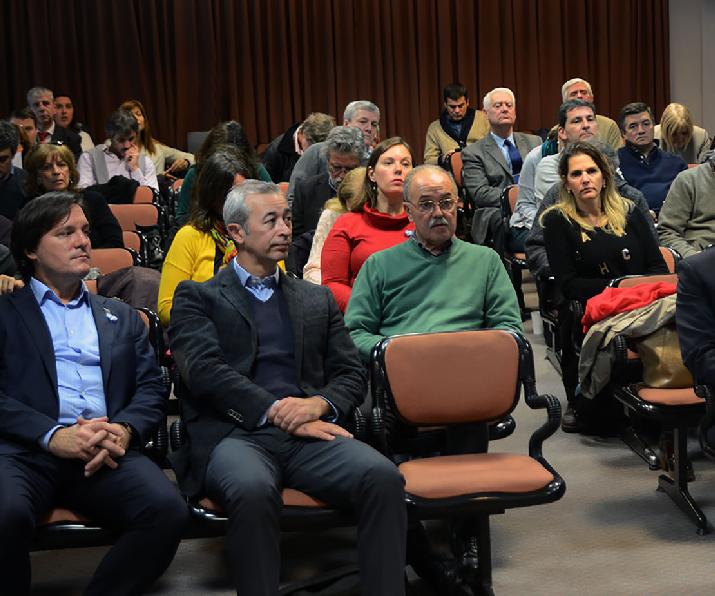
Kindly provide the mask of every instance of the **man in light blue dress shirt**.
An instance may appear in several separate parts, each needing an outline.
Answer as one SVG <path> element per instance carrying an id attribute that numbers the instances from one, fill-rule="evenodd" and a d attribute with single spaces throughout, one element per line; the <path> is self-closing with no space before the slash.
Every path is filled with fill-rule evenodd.
<path id="1" fill-rule="evenodd" d="M 0 537 L 0 593 L 26 594 L 30 587 L 30 550 L 35 526 L 56 506 L 67 507 L 117 532 L 117 539 L 100 564 L 84 594 L 143 594 L 170 564 L 189 516 L 182 497 L 157 465 L 137 450 L 164 419 L 165 400 L 160 375 L 143 323 L 132 308 L 116 300 L 90 295 L 82 282 L 90 267 L 89 226 L 78 196 L 71 193 L 49 193 L 28 203 L 15 218 L 11 246 L 26 287 L 0 298 Z"/>

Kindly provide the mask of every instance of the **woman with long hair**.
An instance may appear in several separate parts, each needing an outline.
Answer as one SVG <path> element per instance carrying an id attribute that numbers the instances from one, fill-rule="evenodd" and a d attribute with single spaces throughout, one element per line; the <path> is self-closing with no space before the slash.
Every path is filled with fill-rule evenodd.
<path id="1" fill-rule="evenodd" d="M 229 190 L 251 176 L 253 169 L 244 162 L 234 146 L 218 146 L 214 152 L 204 163 L 196 185 L 196 201 L 193 203 L 189 222 L 178 231 L 167 253 L 162 270 L 158 302 L 158 313 L 160 320 L 165 327 L 169 324 L 174 292 L 179 283 L 184 280 L 205 281 L 213 277 L 217 271 L 228 263 L 236 253 L 235 247 L 226 230 L 223 220 L 223 206 Z"/>
<path id="2" fill-rule="evenodd" d="M 660 139 L 660 148 L 671 153 L 678 155 L 687 163 L 692 164 L 701 163 L 703 156 L 709 149 L 711 140 L 707 130 L 694 125 L 690 110 L 685 106 L 679 103 L 670 103 L 665 108 L 661 117 L 660 124 L 656 125 L 654 132 L 655 138 Z"/>
<path id="3" fill-rule="evenodd" d="M 550 267 L 562 296 L 567 300 L 585 301 L 603 291 L 611 280 L 626 275 L 655 274 L 668 274 L 668 269 L 642 212 L 615 190 L 613 171 L 604 155 L 591 144 L 578 142 L 571 145 L 563 151 L 559 164 L 561 183 L 558 202 L 544 211 L 540 218 L 544 231 L 544 241 Z M 563 381 L 569 405 L 563 417 L 562 428 L 568 432 L 579 432 L 585 423 L 578 420 L 578 408 L 574 399 L 578 377 L 578 363 L 567 339 L 572 336 L 566 333 L 574 324 L 567 304 L 562 304 L 559 318 L 565 341 L 561 364 Z"/>
<path id="4" fill-rule="evenodd" d="M 185 173 L 194 162 L 194 156 L 190 153 L 170 147 L 160 142 L 153 137 L 149 120 L 145 108 L 139 100 L 131 99 L 123 102 L 119 108 L 132 114 L 137 122 L 139 130 L 137 141 L 138 149 L 146 154 L 148 158 L 152 160 L 156 170 L 157 176 L 161 175 L 173 177 L 180 173 Z"/>
<path id="5" fill-rule="evenodd" d="M 330 231 L 323 247 L 321 260 L 322 272 L 322 283 L 331 289 L 342 312 L 346 310 L 354 281 L 364 261 L 373 253 L 403 242 L 414 227 L 410 222 L 404 208 L 402 192 L 405 177 L 414 166 L 414 157 L 408 144 L 401 137 L 392 137 L 381 142 L 374 149 L 367 163 L 360 200 L 353 207 L 351 211 L 339 217 Z"/>
<path id="6" fill-rule="evenodd" d="M 253 146 L 250 144 L 240 123 L 232 120 L 220 123 L 212 128 L 196 154 L 196 163 L 188 170 L 181 188 L 176 207 L 176 222 L 182 225 L 186 222 L 194 199 L 193 194 L 194 184 L 204 163 L 215 151 L 219 145 L 232 145 L 239 154 L 245 166 L 251 170 L 249 178 L 272 182 L 270 176 L 264 167 L 259 161 Z"/>

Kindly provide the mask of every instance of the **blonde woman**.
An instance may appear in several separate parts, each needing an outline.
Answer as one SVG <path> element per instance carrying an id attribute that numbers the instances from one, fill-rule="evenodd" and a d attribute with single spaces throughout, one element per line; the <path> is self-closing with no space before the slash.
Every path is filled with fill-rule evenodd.
<path id="1" fill-rule="evenodd" d="M 317 224 L 308 260 L 303 271 L 303 279 L 319 285 L 321 284 L 321 254 L 324 243 L 333 225 L 342 214 L 348 212 L 356 202 L 360 200 L 365 174 L 365 167 L 357 167 L 346 174 L 338 189 L 337 197 L 331 199 L 326 202 Z"/>
<path id="2" fill-rule="evenodd" d="M 670 103 L 664 110 L 661 117 L 660 124 L 656 126 L 654 132 L 655 138 L 660 139 L 660 148 L 681 157 L 685 162 L 690 164 L 701 163 L 703 156 L 710 147 L 711 138 L 706 130 L 693 124 L 692 115 L 687 107 L 678 103 Z"/>

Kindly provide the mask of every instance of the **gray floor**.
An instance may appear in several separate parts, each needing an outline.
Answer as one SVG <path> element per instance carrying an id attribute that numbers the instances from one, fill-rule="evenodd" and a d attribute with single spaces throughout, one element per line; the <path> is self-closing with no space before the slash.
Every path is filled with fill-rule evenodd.
<path id="1" fill-rule="evenodd" d="M 703 595 L 715 593 L 715 534 L 698 537 L 692 524 L 664 494 L 656 492 L 657 476 L 617 439 L 600 439 L 558 433 L 545 443 L 545 456 L 568 482 L 565 498 L 554 504 L 509 512 L 492 518 L 494 587 L 499 596 L 526 595 L 623 596 L 640 595 Z M 172 595 L 232 595 L 220 539 L 184 541 L 171 567 L 151 594 Z M 324 569 L 354 560 L 354 533 L 348 530 L 314 534 L 285 534 L 283 572 L 290 577 L 309 575 L 314 569 Z M 33 553 L 33 596 L 77 594 L 104 552 L 104 548 Z M 715 520 L 715 465 L 703 459 L 693 443 L 693 463 L 698 480 L 691 484 L 691 493 L 711 520 Z M 514 435 L 493 446 L 492 451 L 526 452 L 529 435 L 542 420 L 543 413 L 533 412 L 522 402 L 514 414 L 519 425 Z M 545 358 L 543 339 L 528 333 L 534 347 L 539 391 L 564 397 L 560 378 Z M 420 595 L 431 593 L 410 573 L 411 594 Z M 360 592 L 348 581 L 328 594 L 352 594 Z M 444 528 L 432 527 L 438 536 Z"/>

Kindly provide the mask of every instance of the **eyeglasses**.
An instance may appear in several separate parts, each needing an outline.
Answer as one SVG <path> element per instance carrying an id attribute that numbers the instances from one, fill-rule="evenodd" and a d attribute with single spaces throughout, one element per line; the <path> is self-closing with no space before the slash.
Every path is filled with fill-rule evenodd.
<path id="1" fill-rule="evenodd" d="M 442 199 L 437 202 L 430 200 L 426 200 L 416 203 L 409 203 L 414 206 L 422 213 L 432 213 L 434 210 L 437 204 L 442 212 L 450 212 L 456 207 L 456 200 L 449 198 L 451 199 Z"/>
<path id="2" fill-rule="evenodd" d="M 331 164 L 332 163 L 328 162 L 328 169 L 331 175 L 346 174 L 351 171 L 357 167 L 357 165 L 343 166 Z"/>

